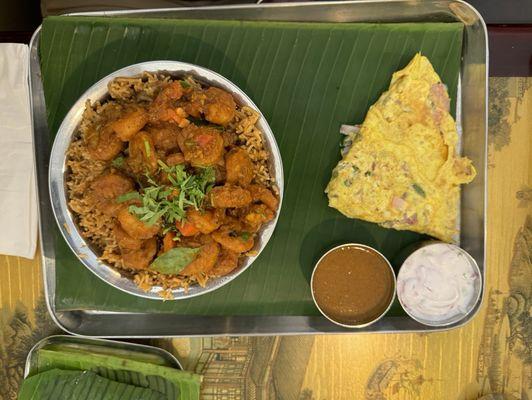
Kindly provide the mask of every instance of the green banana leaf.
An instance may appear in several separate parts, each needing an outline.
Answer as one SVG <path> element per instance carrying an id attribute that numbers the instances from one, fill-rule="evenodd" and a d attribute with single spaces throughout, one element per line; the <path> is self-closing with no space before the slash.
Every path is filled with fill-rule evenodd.
<path id="1" fill-rule="evenodd" d="M 51 369 L 74 370 L 86 370 L 98 373 L 103 377 L 120 382 L 153 389 L 157 388 L 159 392 L 164 393 L 167 399 L 177 399 L 186 400 L 199 399 L 199 392 L 201 380 L 200 376 L 189 372 L 167 367 L 114 356 L 91 353 L 57 351 L 46 349 L 39 349 L 37 355 L 36 373 L 39 374 Z"/>
<path id="2" fill-rule="evenodd" d="M 87 371 L 68 371 L 57 369 L 52 369 L 33 376 L 24 380 L 19 391 L 18 400 L 125 400 L 167 400 L 168 398 L 160 392 L 150 389 L 118 382 L 105 378 L 93 372 Z"/>
<path id="3" fill-rule="evenodd" d="M 97 354 L 122 358 L 140 362 L 171 367 L 172 366 L 167 360 L 160 356 L 152 353 L 141 352 L 141 349 L 133 351 L 132 350 L 116 348 L 103 345 L 68 343 L 53 343 L 46 346 L 45 349 L 55 351 L 57 352 L 89 354 Z"/>
<path id="4" fill-rule="evenodd" d="M 180 399 L 179 392 L 179 384 L 173 383 L 159 375 L 147 375 L 136 370 L 128 370 L 128 365 L 124 365 L 121 369 L 113 369 L 110 367 L 99 366 L 98 362 L 103 360 L 93 360 L 90 354 L 83 354 L 80 361 L 80 352 L 68 353 L 46 350 L 38 351 L 37 374 L 54 369 L 58 369 L 74 371 L 83 371 L 85 370 L 93 372 L 104 378 L 121 383 L 154 390 L 164 395 L 164 400 L 175 400 Z M 116 367 L 116 362 L 111 363 Z M 135 367 L 142 366 L 140 364 Z M 124 364 L 127 364 L 124 359 Z"/>
<path id="5" fill-rule="evenodd" d="M 274 133 L 282 154 L 285 176 L 285 194 L 277 228 L 266 249 L 250 268 L 231 283 L 216 291 L 188 300 L 163 302 L 135 297 L 124 293 L 99 280 L 79 262 L 57 232 L 56 237 L 56 291 L 55 306 L 57 310 L 93 309 L 113 311 L 164 312 L 193 315 L 319 315 L 310 295 L 309 282 L 313 266 L 319 257 L 332 246 L 348 242 L 356 242 L 373 246 L 391 259 L 404 247 L 424 237 L 415 233 L 390 230 L 363 221 L 348 219 L 327 206 L 327 199 L 323 191 L 339 158 L 339 126 L 344 123 L 354 124 L 362 121 L 369 107 L 388 86 L 393 72 L 403 67 L 419 51 L 429 58 L 449 90 L 454 111 L 460 66 L 463 26 L 458 23 L 344 24 L 174 20 L 80 17 L 51 17 L 44 20 L 40 45 L 40 54 L 49 125 L 53 137 L 68 110 L 83 92 L 100 78 L 124 66 L 148 60 L 179 60 L 207 67 L 229 78 L 250 96 L 264 114 Z M 397 304 L 388 314 L 405 315 Z"/>

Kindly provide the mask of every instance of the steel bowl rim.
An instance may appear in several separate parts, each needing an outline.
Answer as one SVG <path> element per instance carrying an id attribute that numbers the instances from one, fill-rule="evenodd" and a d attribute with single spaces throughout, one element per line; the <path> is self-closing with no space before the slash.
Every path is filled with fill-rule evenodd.
<path id="1" fill-rule="evenodd" d="M 267 245 L 277 224 L 281 210 L 284 190 L 284 176 L 282 158 L 277 142 L 268 122 L 260 110 L 244 91 L 230 80 L 218 73 L 207 68 L 194 64 L 170 60 L 155 60 L 128 65 L 107 75 L 89 87 L 72 106 L 64 118 L 55 136 L 50 154 L 48 177 L 49 194 L 54 217 L 62 235 L 71 250 L 85 267 L 104 282 L 130 295 L 153 300 L 181 300 L 188 299 L 211 292 L 224 286 L 235 279 L 252 265 Z M 270 162 L 275 168 L 274 175 L 279 194 L 279 205 L 275 217 L 259 235 L 260 241 L 256 255 L 247 257 L 246 263 L 230 274 L 223 277 L 211 279 L 211 287 L 199 288 L 196 292 L 190 293 L 181 288 L 172 290 L 173 299 L 164 299 L 157 294 L 163 289 L 155 286 L 148 292 L 143 291 L 129 278 L 123 276 L 114 268 L 102 262 L 89 246 L 89 242 L 81 236 L 78 225 L 74 221 L 73 212 L 68 205 L 65 182 L 66 160 L 66 151 L 78 129 L 81 119 L 85 101 L 94 96 L 93 101 L 108 96 L 107 83 L 118 76 L 135 76 L 144 71 L 154 71 L 190 74 L 202 80 L 215 81 L 238 96 L 242 106 L 249 106 L 259 113 L 259 119 L 257 123 L 261 128 L 265 142 L 270 151 Z M 109 279 L 112 274 L 120 280 L 116 283 Z M 126 283 L 132 284 L 133 288 L 121 287 Z M 103 85 L 105 89 L 102 95 L 97 95 Z M 139 69 L 134 74 L 129 71 Z M 69 129 L 70 122 L 75 126 Z M 160 288 L 156 293 L 153 288 Z M 66 139 L 68 144 L 63 144 Z"/>
<path id="2" fill-rule="evenodd" d="M 335 246 L 324 253 L 315 264 L 311 276 L 310 287 L 312 298 L 315 305 L 323 316 L 333 323 L 339 326 L 351 329 L 363 328 L 374 324 L 386 315 L 394 303 L 396 296 L 397 280 L 395 272 L 389 260 L 379 251 L 371 246 L 359 243 L 354 243 L 346 243 Z M 362 324 L 350 325 L 339 322 L 333 319 L 324 312 L 319 305 L 315 297 L 314 292 L 313 285 L 315 273 L 321 261 L 330 253 L 338 249 L 347 246 L 360 247 L 375 252 L 379 257 L 385 261 L 393 277 L 393 282 L 392 295 L 386 308 L 374 319 Z"/>
<path id="3" fill-rule="evenodd" d="M 418 318 L 408 311 L 408 309 L 404 304 L 399 294 L 397 294 L 397 298 L 402 308 L 409 317 L 418 322 L 424 325 L 432 327 L 446 327 L 460 322 L 470 315 L 476 307 L 482 293 L 483 285 L 481 272 L 477 262 L 469 253 L 458 245 L 436 240 L 431 240 L 423 244 L 406 257 L 402 263 L 397 274 L 397 282 L 398 282 L 404 265 L 413 255 L 424 248 L 444 244 L 453 247 L 465 255 L 470 264 L 479 277 L 479 283 L 471 302 L 468 305 L 468 310 L 457 319 L 449 319 L 442 323 L 425 320 Z"/>

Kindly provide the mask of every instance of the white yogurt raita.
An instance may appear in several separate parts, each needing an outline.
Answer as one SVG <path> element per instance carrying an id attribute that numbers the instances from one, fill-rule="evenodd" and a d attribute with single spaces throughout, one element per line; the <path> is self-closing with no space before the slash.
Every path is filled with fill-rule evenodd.
<path id="1" fill-rule="evenodd" d="M 477 266 L 471 256 L 457 246 L 443 243 L 432 243 L 417 250 L 408 257 L 401 267 L 397 279 L 397 296 L 406 312 L 420 322 L 430 325 L 444 325 L 453 323 L 465 317 L 472 309 L 477 302 L 480 291 L 481 281 Z"/>

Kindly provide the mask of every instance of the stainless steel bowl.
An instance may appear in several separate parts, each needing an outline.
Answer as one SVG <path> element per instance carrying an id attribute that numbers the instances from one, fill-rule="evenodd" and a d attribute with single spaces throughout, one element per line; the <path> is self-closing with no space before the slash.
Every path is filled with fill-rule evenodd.
<path id="1" fill-rule="evenodd" d="M 108 96 L 107 84 L 116 77 L 131 77 L 140 76 L 144 71 L 165 72 L 176 77 L 189 75 L 203 83 L 221 88 L 232 93 L 239 106 L 248 106 L 259 112 L 260 116 L 257 125 L 263 133 L 266 146 L 270 153 L 270 169 L 279 189 L 280 206 L 275 219 L 266 225 L 260 233 L 255 245 L 256 256 L 246 258 L 245 262 L 238 269 L 223 277 L 210 279 L 204 288 L 193 284 L 186 293 L 182 288 L 173 290 L 174 300 L 189 298 L 210 292 L 223 286 L 233 280 L 251 265 L 265 247 L 273 232 L 279 215 L 283 194 L 284 180 L 281 156 L 274 136 L 266 120 L 257 107 L 247 95 L 232 82 L 215 72 L 196 65 L 173 61 L 152 61 L 132 65 L 121 69 L 107 76 L 96 83 L 85 92 L 72 107 L 61 124 L 54 141 L 51 153 L 49 167 L 49 189 L 53 211 L 61 233 L 69 246 L 83 264 L 98 277 L 113 286 L 125 292 L 145 298 L 163 300 L 158 294 L 162 287 L 154 287 L 148 292 L 144 292 L 130 279 L 121 275 L 119 271 L 100 261 L 99 257 L 81 235 L 76 223 L 72 210 L 68 207 L 66 184 L 66 153 L 73 137 L 77 134 L 87 98 L 92 101 L 105 100 Z"/>
<path id="2" fill-rule="evenodd" d="M 475 308 L 481 296 L 483 283 L 482 278 L 482 274 L 475 259 L 466 251 L 459 246 L 435 240 L 430 240 L 414 244 L 404 249 L 397 258 L 397 265 L 401 265 L 397 277 L 397 297 L 404 311 L 414 320 L 422 324 L 433 327 L 444 327 L 452 325 L 466 318 Z M 453 249 L 461 254 L 463 258 L 469 265 L 475 276 L 479 278 L 472 283 L 473 294 L 469 302 L 465 304 L 464 311 L 443 319 L 427 319 L 415 313 L 405 302 L 404 298 L 404 294 L 401 290 L 403 283 L 405 272 L 404 266 L 421 252 L 435 246 L 444 246 L 450 249 Z"/>
<path id="3" fill-rule="evenodd" d="M 310 287 L 312 298 L 315 305 L 323 316 L 336 325 L 346 328 L 353 328 L 355 329 L 367 327 L 375 323 L 385 316 L 392 306 L 396 297 L 396 276 L 392 266 L 387 258 L 381 253 L 373 247 L 357 243 L 346 243 L 334 247 L 324 253 L 316 263 L 311 276 Z M 331 253 L 346 247 L 354 247 L 364 249 L 372 252 L 385 262 L 390 272 L 393 279 L 392 291 L 392 295 L 389 300 L 387 306 L 377 315 L 371 320 L 358 323 L 349 324 L 340 322 L 330 315 L 325 312 L 320 305 L 315 295 L 314 286 L 314 277 L 322 261 Z"/>

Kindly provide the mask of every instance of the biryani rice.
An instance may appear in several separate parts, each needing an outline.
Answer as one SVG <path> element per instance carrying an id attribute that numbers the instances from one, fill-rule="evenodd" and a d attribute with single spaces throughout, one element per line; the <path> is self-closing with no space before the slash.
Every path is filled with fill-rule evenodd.
<path id="1" fill-rule="evenodd" d="M 84 195 L 87 191 L 92 181 L 104 171 L 106 163 L 92 159 L 84 142 L 83 135 L 92 127 L 97 128 L 105 121 L 131 104 L 137 104 L 151 101 L 165 84 L 171 80 L 171 76 L 145 72 L 140 78 L 116 78 L 108 84 L 110 99 L 101 103 L 87 101 L 78 133 L 71 144 L 67 153 L 67 164 L 68 170 L 66 182 L 70 208 L 77 214 L 77 224 L 82 235 L 99 255 L 101 261 L 116 268 L 134 280 L 138 287 L 147 292 L 154 287 L 162 287 L 158 294 L 165 299 L 172 299 L 172 289 L 182 288 L 186 291 L 191 284 L 197 283 L 204 288 L 209 277 L 201 275 L 188 278 L 165 275 L 149 270 L 131 270 L 124 267 L 117 242 L 114 237 L 112 221 L 96 208 L 91 206 Z M 265 145 L 262 132 L 256 125 L 260 117 L 258 112 L 247 106 L 237 107 L 235 119 L 227 128 L 229 132 L 236 134 L 238 138 L 238 146 L 246 150 L 254 164 L 255 172 L 254 182 L 265 185 L 277 194 L 279 193 L 269 167 L 269 152 Z M 200 85 L 191 78 L 185 78 L 192 85 Z M 254 254 L 251 250 L 248 255 Z"/>

